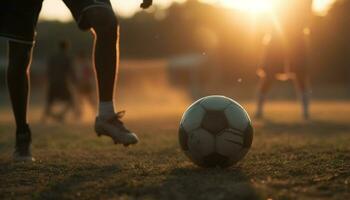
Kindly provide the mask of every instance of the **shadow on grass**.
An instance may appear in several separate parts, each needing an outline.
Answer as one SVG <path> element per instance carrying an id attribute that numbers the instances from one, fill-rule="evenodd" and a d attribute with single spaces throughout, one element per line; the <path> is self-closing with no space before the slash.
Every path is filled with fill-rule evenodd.
<path id="1" fill-rule="evenodd" d="M 239 168 L 227 169 L 204 169 L 194 168 L 180 168 L 174 169 L 167 174 L 164 174 L 163 178 L 150 176 L 141 178 L 147 181 L 139 184 L 128 184 L 114 183 L 106 188 L 109 192 L 108 197 L 125 196 L 137 199 L 177 199 L 181 200 L 186 199 L 195 200 L 199 199 L 204 200 L 230 199 L 239 200 L 249 200 L 262 199 L 249 180 L 249 179 Z"/>
<path id="2" fill-rule="evenodd" d="M 160 198 L 165 199 L 210 199 L 208 200 L 217 199 L 234 199 L 238 200 L 243 199 L 261 199 L 257 192 L 251 184 L 249 178 L 243 173 L 239 167 L 233 167 L 235 168 L 223 169 L 218 168 L 212 169 L 190 168 L 181 168 L 173 169 L 160 188 L 161 194 Z"/>
<path id="3" fill-rule="evenodd" d="M 98 166 L 94 165 L 88 166 L 78 167 L 70 171 L 68 176 L 64 176 L 64 178 L 60 179 L 56 177 L 56 179 L 51 181 L 46 187 L 45 189 L 40 192 L 33 195 L 34 198 L 39 199 L 62 199 L 69 198 L 69 199 L 82 197 L 80 196 L 84 194 L 84 198 L 97 198 L 100 191 L 103 188 L 103 184 L 101 184 L 103 181 L 108 179 L 112 176 L 121 172 L 120 166 L 114 165 Z M 90 190 L 86 190 L 87 187 Z"/>

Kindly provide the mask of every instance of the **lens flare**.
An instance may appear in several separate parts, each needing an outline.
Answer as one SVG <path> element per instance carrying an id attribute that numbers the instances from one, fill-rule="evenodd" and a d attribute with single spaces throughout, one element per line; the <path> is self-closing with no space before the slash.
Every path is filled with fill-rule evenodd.
<path id="1" fill-rule="evenodd" d="M 239 10 L 246 11 L 253 13 L 257 13 L 270 12 L 272 9 L 272 0 L 221 0 L 220 3 L 225 6 L 230 8 L 234 8 Z"/>

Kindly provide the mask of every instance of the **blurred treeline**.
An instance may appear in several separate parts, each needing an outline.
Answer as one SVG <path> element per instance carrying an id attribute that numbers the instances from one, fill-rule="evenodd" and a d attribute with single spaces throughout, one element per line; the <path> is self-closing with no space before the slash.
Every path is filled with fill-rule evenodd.
<path id="1" fill-rule="evenodd" d="M 251 15 L 242 12 L 201 3 L 194 0 L 190 0 L 182 4 L 175 3 L 166 10 L 154 8 L 149 12 L 141 11 L 129 18 L 120 18 L 121 30 L 120 48 L 122 58 L 139 59 L 151 59 L 166 58 L 193 53 L 200 54 L 212 61 L 211 64 L 215 66 L 221 77 L 220 80 L 230 82 L 238 80 L 249 82 L 256 79 L 255 72 L 260 59 L 259 49 L 261 44 L 257 37 L 259 29 Z M 311 33 L 309 37 L 310 69 L 312 81 L 319 84 L 333 84 L 350 85 L 350 0 L 339 0 L 330 10 L 327 16 L 313 16 L 310 25 Z M 90 50 L 92 45 L 91 35 L 78 30 L 75 22 L 64 23 L 53 21 L 41 21 L 38 25 L 38 33 L 34 59 L 44 59 L 55 51 L 55 45 L 58 40 L 65 38 L 71 42 L 73 52 L 77 52 L 83 49 Z M 5 48 L 0 48 L 0 55 L 5 55 Z"/>

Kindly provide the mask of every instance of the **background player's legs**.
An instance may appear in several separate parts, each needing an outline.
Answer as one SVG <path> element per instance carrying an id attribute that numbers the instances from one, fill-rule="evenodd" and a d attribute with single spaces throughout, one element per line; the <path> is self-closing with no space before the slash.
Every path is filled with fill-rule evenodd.
<path id="1" fill-rule="evenodd" d="M 97 8 L 92 8 L 86 11 L 85 15 L 85 19 L 89 22 L 92 28 L 95 37 L 94 48 L 94 54 L 95 68 L 97 76 L 98 88 L 99 102 L 100 100 L 99 109 L 99 116 L 104 115 L 114 115 L 113 98 L 115 81 L 117 72 L 118 56 L 118 23 L 113 11 L 108 9 L 96 7 Z"/>
<path id="2" fill-rule="evenodd" d="M 297 72 L 295 75 L 295 83 L 297 90 L 298 94 L 299 93 L 302 105 L 304 119 L 309 119 L 309 93 L 308 82 L 306 74 L 301 72 Z"/>
<path id="3" fill-rule="evenodd" d="M 92 109 L 96 110 L 96 98 L 94 92 L 92 92 L 92 91 L 88 93 L 87 96 L 88 101 Z"/>
<path id="4" fill-rule="evenodd" d="M 27 109 L 29 90 L 29 70 L 31 59 L 32 49 L 32 45 L 24 44 L 16 42 L 9 42 L 9 62 L 7 74 L 7 79 L 10 96 L 12 104 L 13 111 L 15 118 L 17 129 L 18 130 L 26 126 L 27 122 Z"/>
<path id="5" fill-rule="evenodd" d="M 41 120 L 44 124 L 46 122 L 48 118 L 52 116 L 52 110 L 53 102 L 48 99 L 45 106 L 44 110 Z"/>
<path id="6" fill-rule="evenodd" d="M 68 113 L 70 110 L 74 111 L 76 107 L 75 108 L 76 104 L 72 98 L 71 96 L 70 99 L 65 100 L 63 103 L 63 107 L 61 111 L 56 115 L 57 117 L 56 119 L 60 122 L 62 123 L 65 122 L 66 117 Z"/>
<path id="7" fill-rule="evenodd" d="M 258 90 L 257 103 L 257 108 L 255 116 L 257 118 L 263 118 L 263 113 L 264 105 L 268 91 L 270 90 L 273 79 L 273 78 L 269 76 L 266 76 L 261 78 Z"/>

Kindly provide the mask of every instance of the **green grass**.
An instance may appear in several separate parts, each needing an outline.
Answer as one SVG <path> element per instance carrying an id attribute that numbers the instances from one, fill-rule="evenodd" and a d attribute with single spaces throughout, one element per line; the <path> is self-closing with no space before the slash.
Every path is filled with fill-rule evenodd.
<path id="1" fill-rule="evenodd" d="M 127 148 L 115 146 L 109 138 L 97 138 L 90 123 L 73 123 L 65 125 L 53 124 L 42 125 L 35 119 L 32 126 L 33 136 L 33 149 L 37 162 L 31 164 L 15 163 L 10 160 L 13 149 L 14 131 L 9 114 L 0 114 L 0 199 L 194 199 L 339 199 L 344 200 L 350 198 L 350 102 L 316 102 L 312 108 L 313 121 L 305 122 L 299 119 L 299 106 L 293 103 L 278 102 L 269 104 L 267 119 L 263 121 L 255 121 L 255 134 L 253 146 L 246 158 L 236 166 L 226 169 L 202 169 L 195 166 L 180 151 L 177 140 L 177 129 L 183 107 L 179 107 L 176 111 L 138 118 L 133 109 L 126 124 L 141 136 L 142 142 L 135 147 Z M 8 113 L 8 109 L 2 108 L 0 113 Z M 246 104 L 250 112 L 253 108 L 250 104 Z M 32 112 L 38 110 L 32 107 Z"/>

